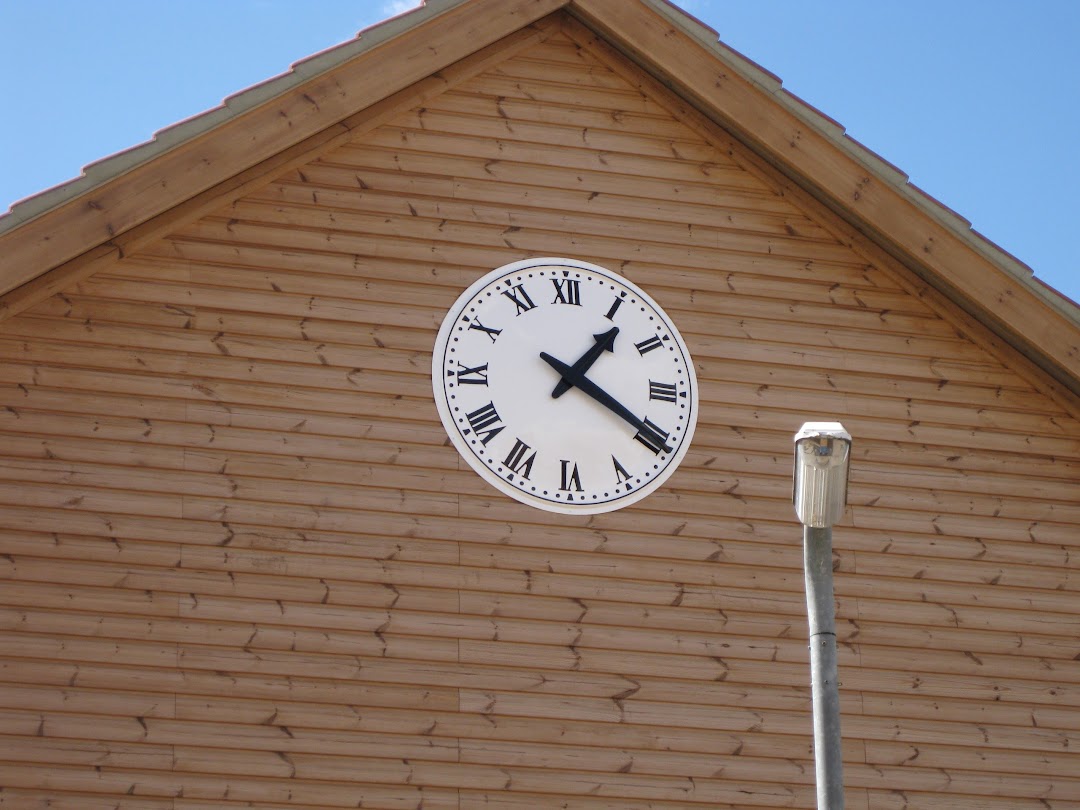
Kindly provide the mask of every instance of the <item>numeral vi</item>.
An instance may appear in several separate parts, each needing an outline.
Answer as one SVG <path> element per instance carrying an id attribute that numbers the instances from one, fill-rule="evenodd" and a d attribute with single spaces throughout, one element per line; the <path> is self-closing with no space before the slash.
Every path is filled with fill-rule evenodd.
<path id="1" fill-rule="evenodd" d="M 571 464 L 570 460 L 560 460 L 561 464 L 561 481 L 560 490 L 565 491 L 573 490 L 579 492 L 583 491 L 577 464 Z"/>

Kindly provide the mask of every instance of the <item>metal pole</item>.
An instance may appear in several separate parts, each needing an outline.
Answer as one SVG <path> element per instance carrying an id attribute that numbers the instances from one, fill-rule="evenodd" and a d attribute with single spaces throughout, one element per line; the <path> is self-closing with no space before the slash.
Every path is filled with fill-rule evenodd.
<path id="1" fill-rule="evenodd" d="M 809 639 L 811 668 L 815 761 L 818 810 L 843 810 L 844 805 L 834 600 L 832 568 L 832 532 L 830 527 L 820 528 L 804 526 L 804 571 L 809 623 Z"/>

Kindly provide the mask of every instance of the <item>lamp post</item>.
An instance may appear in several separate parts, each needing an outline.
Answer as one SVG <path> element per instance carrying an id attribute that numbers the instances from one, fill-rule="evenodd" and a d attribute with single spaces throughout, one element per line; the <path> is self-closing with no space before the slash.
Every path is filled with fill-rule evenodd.
<path id="1" fill-rule="evenodd" d="M 832 562 L 832 525 L 842 517 L 846 506 L 851 435 L 837 422 L 807 422 L 794 437 L 795 451 L 793 499 L 797 516 L 803 526 L 805 583 L 808 609 L 817 801 L 818 810 L 843 810 L 844 804 Z"/>

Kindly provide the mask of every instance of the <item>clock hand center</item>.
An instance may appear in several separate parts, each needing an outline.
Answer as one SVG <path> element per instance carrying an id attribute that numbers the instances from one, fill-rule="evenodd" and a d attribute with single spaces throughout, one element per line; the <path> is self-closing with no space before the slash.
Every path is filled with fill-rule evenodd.
<path id="1" fill-rule="evenodd" d="M 571 367 L 574 372 L 583 375 L 587 372 L 605 350 L 612 353 L 615 338 L 619 332 L 619 327 L 613 327 L 605 333 L 594 335 L 594 345 L 587 350 Z M 558 398 L 573 386 L 573 382 L 564 375 L 552 392 L 552 398 Z"/>
<path id="2" fill-rule="evenodd" d="M 564 380 L 569 380 L 570 384 L 589 396 L 637 429 L 643 436 L 664 452 L 672 452 L 672 448 L 666 444 L 666 438 L 636 416 L 607 392 L 579 371 L 546 353 L 541 351 L 540 357 L 561 375 Z"/>

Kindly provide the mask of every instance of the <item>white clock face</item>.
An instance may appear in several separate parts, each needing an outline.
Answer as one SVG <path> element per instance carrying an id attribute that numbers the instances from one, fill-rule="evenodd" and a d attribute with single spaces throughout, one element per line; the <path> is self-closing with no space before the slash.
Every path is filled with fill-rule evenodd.
<path id="1" fill-rule="evenodd" d="M 680 463 L 689 447 L 697 418 L 698 392 L 693 364 L 681 336 L 661 308 L 638 287 L 613 272 L 591 264 L 567 259 L 543 258 L 516 262 L 485 275 L 464 292 L 447 314 L 434 347 L 433 384 L 438 411 L 453 443 L 472 467 L 492 485 L 523 503 L 554 512 L 588 514 L 610 511 L 635 502 L 659 487 Z"/>

